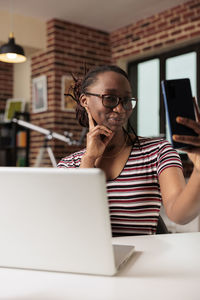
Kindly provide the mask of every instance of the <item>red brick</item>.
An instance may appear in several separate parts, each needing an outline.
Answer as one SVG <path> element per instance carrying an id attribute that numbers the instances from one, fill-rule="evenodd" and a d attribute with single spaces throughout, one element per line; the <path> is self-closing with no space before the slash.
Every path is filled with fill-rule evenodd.
<path id="1" fill-rule="evenodd" d="M 196 31 L 195 31 L 190 34 L 191 37 L 198 36 L 200 36 L 200 30 Z"/>
<path id="2" fill-rule="evenodd" d="M 172 36 L 175 35 L 179 34 L 183 31 L 181 30 L 177 30 L 171 33 Z"/>
<path id="3" fill-rule="evenodd" d="M 195 14 L 193 12 L 189 12 L 185 14 L 184 13 L 183 18 L 187 19 L 185 18 L 189 18 L 193 16 Z"/>
<path id="4" fill-rule="evenodd" d="M 190 31 L 194 29 L 196 27 L 194 26 L 187 26 L 189 27 L 185 27 L 184 30 L 186 31 Z"/>

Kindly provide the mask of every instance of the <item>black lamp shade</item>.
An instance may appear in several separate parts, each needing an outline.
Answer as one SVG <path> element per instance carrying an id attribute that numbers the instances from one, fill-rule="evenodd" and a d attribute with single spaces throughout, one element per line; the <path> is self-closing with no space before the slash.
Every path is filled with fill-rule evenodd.
<path id="1" fill-rule="evenodd" d="M 20 63 L 26 61 L 26 59 L 24 51 L 22 47 L 16 44 L 15 45 L 15 41 L 14 37 L 10 37 L 8 43 L 1 46 L 0 49 L 0 61 L 11 63 Z"/>

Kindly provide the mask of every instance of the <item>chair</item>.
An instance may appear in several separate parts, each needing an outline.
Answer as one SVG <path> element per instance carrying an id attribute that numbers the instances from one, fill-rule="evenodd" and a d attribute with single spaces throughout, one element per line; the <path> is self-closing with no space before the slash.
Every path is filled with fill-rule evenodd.
<path id="1" fill-rule="evenodd" d="M 161 216 L 159 215 L 157 227 L 156 234 L 165 234 L 169 233 L 169 232 Z"/>

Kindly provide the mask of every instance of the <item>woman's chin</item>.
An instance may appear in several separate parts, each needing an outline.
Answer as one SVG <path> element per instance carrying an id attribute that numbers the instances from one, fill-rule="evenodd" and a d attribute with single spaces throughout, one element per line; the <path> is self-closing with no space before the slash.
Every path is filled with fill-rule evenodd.
<path id="1" fill-rule="evenodd" d="M 114 125 L 110 125 L 108 126 L 109 125 L 105 126 L 111 130 L 111 131 L 115 133 L 116 132 L 122 131 L 123 127 L 121 124 L 120 126 Z"/>

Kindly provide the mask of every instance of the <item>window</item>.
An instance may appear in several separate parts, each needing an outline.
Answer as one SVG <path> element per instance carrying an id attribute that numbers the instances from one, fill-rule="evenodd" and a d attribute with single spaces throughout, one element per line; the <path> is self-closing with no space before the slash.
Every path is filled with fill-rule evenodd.
<path id="1" fill-rule="evenodd" d="M 138 135 L 143 136 L 159 136 L 159 80 L 160 82 L 159 73 L 159 59 L 154 59 L 149 61 L 138 63 L 138 99 L 139 99 L 137 108 L 138 112 Z"/>
<path id="2" fill-rule="evenodd" d="M 138 97 L 138 102 L 137 107 L 132 116 L 132 123 L 138 135 L 143 136 L 165 136 L 168 140 L 168 130 L 167 126 L 163 99 L 162 96 L 160 82 L 165 79 L 190 78 L 193 95 L 198 99 L 199 85 L 199 71 L 200 45 L 196 45 L 180 50 L 166 53 L 140 61 L 130 63 L 128 67 L 129 76 L 134 94 L 134 96 Z"/>

